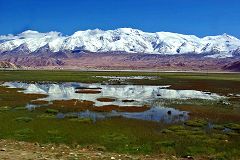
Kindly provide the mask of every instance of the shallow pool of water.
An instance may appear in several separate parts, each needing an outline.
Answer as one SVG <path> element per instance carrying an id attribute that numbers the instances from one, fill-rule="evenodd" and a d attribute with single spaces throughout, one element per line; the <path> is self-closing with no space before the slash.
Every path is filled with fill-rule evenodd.
<path id="1" fill-rule="evenodd" d="M 95 83 L 96 84 L 88 84 L 71 82 L 65 83 L 34 83 L 12 82 L 6 82 L 2 85 L 11 88 L 21 88 L 25 90 L 18 91 L 27 94 L 45 94 L 49 96 L 38 100 L 50 101 L 48 102 L 50 103 L 55 100 L 70 100 L 74 99 L 79 100 L 84 100 L 94 102 L 94 107 L 100 107 L 109 105 L 113 105 L 123 107 L 141 107 L 145 105 L 149 106 L 149 109 L 139 112 L 119 112 L 115 111 L 107 112 L 95 112 L 87 110 L 81 112 L 75 113 L 79 117 L 90 118 L 95 121 L 101 119 L 114 117 L 119 116 L 127 118 L 131 118 L 154 121 L 163 121 L 169 123 L 187 120 L 188 116 L 187 112 L 181 111 L 175 109 L 162 106 L 156 102 L 166 99 L 196 99 L 213 100 L 217 100 L 223 98 L 225 98 L 214 93 L 205 92 L 193 90 L 178 90 L 168 89 L 169 85 L 165 86 L 158 86 L 136 85 L 103 85 Z M 29 104 L 25 107 L 32 109 L 40 105 L 36 105 Z M 112 99 L 112 101 L 104 102 L 106 101 L 100 101 L 101 98 Z M 63 119 L 64 113 L 60 113 L 56 116 Z"/>

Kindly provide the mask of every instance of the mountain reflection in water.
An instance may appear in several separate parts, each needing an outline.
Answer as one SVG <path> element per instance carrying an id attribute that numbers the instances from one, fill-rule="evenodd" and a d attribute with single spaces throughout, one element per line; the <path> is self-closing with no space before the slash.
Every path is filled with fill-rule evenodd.
<path id="1" fill-rule="evenodd" d="M 49 96 L 38 100 L 44 100 L 50 102 L 56 100 L 69 100 L 73 99 L 90 101 L 94 102 L 94 107 L 99 107 L 108 105 L 127 106 L 136 106 L 140 107 L 144 105 L 150 106 L 148 110 L 141 112 L 119 112 L 115 111 L 107 112 L 98 112 L 86 110 L 81 112 L 75 113 L 78 117 L 90 118 L 95 121 L 101 119 L 120 116 L 122 117 L 154 121 L 163 121 L 169 123 L 187 120 L 188 116 L 187 112 L 181 111 L 171 108 L 167 108 L 157 103 L 157 101 L 161 101 L 161 99 L 202 99 L 213 100 L 223 98 L 216 94 L 212 93 L 208 93 L 200 91 L 190 90 L 180 90 L 166 89 L 170 86 L 158 86 L 136 85 L 111 85 L 91 84 L 77 83 L 73 82 L 69 83 L 34 83 L 12 82 L 6 82 L 2 85 L 11 88 L 21 88 L 25 90 L 19 91 L 28 94 L 45 94 Z M 104 97 L 115 99 L 113 101 L 107 102 L 97 100 Z M 31 109 L 39 106 L 30 104 L 26 106 Z M 56 117 L 63 118 L 65 113 L 59 113 Z M 89 90 L 96 90 L 100 92 L 89 92 Z M 76 92 L 80 90 L 82 92 Z M 85 93 L 86 89 L 88 92 Z"/>

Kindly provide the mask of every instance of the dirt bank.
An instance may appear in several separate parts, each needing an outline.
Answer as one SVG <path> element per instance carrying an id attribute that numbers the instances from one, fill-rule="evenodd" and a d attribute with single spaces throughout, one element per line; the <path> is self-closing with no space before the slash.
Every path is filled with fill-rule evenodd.
<path id="1" fill-rule="evenodd" d="M 82 148 L 84 147 L 77 146 L 73 148 L 68 147 L 70 146 L 62 145 L 57 145 L 51 144 L 45 145 L 41 145 L 37 143 L 21 142 L 10 140 L 0 140 L 0 159 L 3 160 L 79 160 L 92 159 L 90 160 L 99 159 L 106 159 L 112 160 L 110 159 L 122 160 L 129 159 L 127 160 L 136 159 L 146 160 L 165 159 L 167 158 L 161 155 L 157 156 L 151 156 L 147 155 L 141 156 L 135 156 L 123 154 L 110 153 L 102 151 L 100 151 L 104 149 L 101 147 L 93 147 L 91 146 Z M 170 159 L 176 159 L 173 155 Z"/>

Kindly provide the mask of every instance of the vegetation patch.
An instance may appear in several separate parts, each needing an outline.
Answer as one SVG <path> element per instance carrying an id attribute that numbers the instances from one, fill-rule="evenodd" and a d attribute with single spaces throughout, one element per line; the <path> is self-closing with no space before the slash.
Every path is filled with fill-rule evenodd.
<path id="1" fill-rule="evenodd" d="M 189 120 L 184 123 L 185 125 L 193 127 L 203 127 L 207 125 L 208 123 L 208 122 L 202 119 L 192 119 L 194 120 Z"/>
<path id="2" fill-rule="evenodd" d="M 64 115 L 64 118 L 73 119 L 78 118 L 78 115 L 74 113 L 68 113 Z"/>
<path id="3" fill-rule="evenodd" d="M 15 119 L 15 121 L 22 122 L 26 122 L 27 123 L 33 120 L 33 118 L 29 117 L 19 117 Z"/>
<path id="4" fill-rule="evenodd" d="M 24 128 L 24 129 L 17 130 L 15 133 L 15 137 L 18 139 L 23 140 L 30 139 L 32 137 L 33 133 L 34 133 L 32 129 L 28 128 Z"/>
<path id="5" fill-rule="evenodd" d="M 162 128 L 161 133 L 168 134 L 170 134 L 175 133 L 171 130 L 167 129 L 163 129 Z"/>
<path id="6" fill-rule="evenodd" d="M 96 107 L 94 102 L 90 101 L 83 100 L 83 101 L 72 99 L 74 100 L 58 100 L 52 101 L 52 103 L 47 106 L 48 109 L 41 107 L 35 108 L 38 110 L 47 110 L 44 112 L 47 112 L 53 110 L 58 110 L 58 112 L 68 113 L 71 112 L 79 112 L 89 110 L 89 111 L 102 112 L 110 112 L 114 110 L 120 112 L 143 112 L 148 110 L 151 108 L 147 105 L 141 106 L 125 106 L 111 105 L 97 106 Z"/>
<path id="7" fill-rule="evenodd" d="M 199 105 L 194 102 L 196 101 L 192 102 L 191 101 L 191 105 L 173 104 L 172 105 L 174 108 L 184 111 L 188 111 L 189 116 L 192 117 L 200 119 L 208 119 L 217 123 L 223 123 L 227 121 L 234 122 L 240 122 L 239 106 L 237 109 L 237 107 L 226 107 L 222 106 L 222 107 L 214 103 L 212 105 L 211 103 L 203 104 Z M 237 103 L 239 105 L 239 102 L 234 102 Z M 169 104 L 170 106 L 172 104 Z M 184 101 L 183 103 L 185 103 Z"/>
<path id="8" fill-rule="evenodd" d="M 178 131 L 185 130 L 185 127 L 181 125 L 175 125 L 168 127 L 169 130 L 174 131 Z"/>
<path id="9" fill-rule="evenodd" d="M 215 149 L 210 147 L 204 146 L 206 147 L 199 146 L 195 145 L 197 146 L 193 146 L 187 147 L 187 150 L 184 157 L 191 156 L 202 155 L 206 154 L 204 155 L 210 155 L 215 153 Z"/>
<path id="10" fill-rule="evenodd" d="M 66 113 L 71 112 L 79 112 L 87 110 L 92 110 L 90 109 L 94 106 L 94 102 L 90 101 L 82 100 L 84 101 L 73 99 L 71 100 L 57 100 L 50 102 L 52 103 L 48 105 L 48 108 L 54 109 L 59 111 L 60 112 Z M 43 110 L 43 108 L 39 107 L 38 110 Z"/>
<path id="11" fill-rule="evenodd" d="M 110 112 L 114 110 L 120 112 L 142 112 L 146 111 L 150 109 L 150 107 L 146 105 L 142 106 L 126 106 L 110 105 L 103 105 L 105 106 L 100 106 L 91 108 L 92 111 L 103 112 Z"/>
<path id="12" fill-rule="evenodd" d="M 57 117 L 53 114 L 51 114 L 43 113 L 39 115 L 36 117 L 44 119 L 50 119 L 48 118 L 52 119 L 50 118 L 55 118 Z"/>
<path id="13" fill-rule="evenodd" d="M 70 121 L 78 122 L 85 123 L 92 123 L 92 119 L 88 118 L 71 118 Z"/>
<path id="14" fill-rule="evenodd" d="M 3 111 L 9 111 L 11 108 L 7 106 L 2 106 L 4 107 L 0 107 L 0 112 Z"/>
<path id="15" fill-rule="evenodd" d="M 49 142 L 56 143 L 60 143 L 65 141 L 65 135 L 61 133 L 57 130 L 48 130 L 47 133 L 48 134 L 47 138 Z"/>
<path id="16" fill-rule="evenodd" d="M 81 90 L 76 90 L 75 93 L 88 94 L 98 94 L 102 92 L 99 90 L 83 89 Z"/>
<path id="17" fill-rule="evenodd" d="M 74 88 L 77 90 L 81 90 L 85 89 L 86 91 L 86 89 L 93 90 L 101 90 L 103 88 L 99 87 L 78 87 Z"/>
<path id="18" fill-rule="evenodd" d="M 240 133 L 234 132 L 235 131 L 230 131 L 225 133 L 227 134 L 227 135 L 231 137 L 233 137 L 240 136 Z"/>
<path id="19" fill-rule="evenodd" d="M 14 110 L 26 110 L 27 108 L 23 106 L 24 107 L 19 106 L 21 107 L 15 107 Z"/>
<path id="20" fill-rule="evenodd" d="M 33 100 L 35 101 L 31 101 L 30 103 L 36 105 L 45 105 L 49 104 L 49 101 L 41 100 Z"/>
<path id="21" fill-rule="evenodd" d="M 50 108 L 46 109 L 45 113 L 52 114 L 58 114 L 60 112 L 58 110 L 54 109 L 48 109 Z"/>
<path id="22" fill-rule="evenodd" d="M 26 106 L 29 102 L 40 98 L 44 98 L 48 96 L 47 95 L 39 94 L 25 94 L 21 92 L 18 92 L 22 89 L 7 88 L 2 86 L 0 86 L 0 109 L 2 105 L 3 107 L 7 106 L 11 108 L 18 107 L 22 107 Z"/>
<path id="23" fill-rule="evenodd" d="M 122 102 L 135 102 L 135 100 L 129 99 L 124 99 L 126 100 L 122 100 Z"/>
<path id="24" fill-rule="evenodd" d="M 228 136 L 223 134 L 218 133 L 214 133 L 213 132 L 212 137 L 219 140 L 228 140 Z"/>
<path id="25" fill-rule="evenodd" d="M 173 141 L 159 141 L 161 142 L 157 142 L 154 144 L 158 145 L 162 147 L 173 147 L 177 144 Z"/>
<path id="26" fill-rule="evenodd" d="M 121 143 L 125 144 L 128 139 L 124 134 L 118 133 L 112 132 L 114 133 L 109 132 L 111 133 L 106 133 L 106 134 L 101 136 L 103 140 L 103 141 L 112 142 L 110 143 L 115 142 L 116 144 L 120 144 L 118 143 L 123 144 Z"/>
<path id="27" fill-rule="evenodd" d="M 103 97 L 101 98 L 97 98 L 98 101 L 103 102 L 113 102 L 117 99 L 113 98 Z"/>
<path id="28" fill-rule="evenodd" d="M 212 127 L 212 128 L 217 130 L 221 130 L 225 129 L 224 125 L 214 124 Z"/>
<path id="29" fill-rule="evenodd" d="M 240 131 L 240 124 L 234 123 L 229 123 L 223 126 L 225 126 L 225 127 L 230 129 Z"/>

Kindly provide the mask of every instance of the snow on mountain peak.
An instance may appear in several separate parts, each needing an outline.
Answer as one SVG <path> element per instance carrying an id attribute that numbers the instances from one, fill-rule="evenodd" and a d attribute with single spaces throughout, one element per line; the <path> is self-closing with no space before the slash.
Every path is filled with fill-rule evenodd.
<path id="1" fill-rule="evenodd" d="M 45 33 L 41 33 L 37 31 L 28 30 L 23 32 L 17 35 L 22 38 L 39 38 L 46 37 L 46 36 L 55 38 L 62 35 L 60 34 L 62 33 L 53 31 Z"/>
<path id="2" fill-rule="evenodd" d="M 127 28 L 120 28 L 113 31 L 118 31 L 122 33 L 129 34 L 133 33 L 134 34 L 142 33 L 143 31 L 137 29 Z"/>
<path id="3" fill-rule="evenodd" d="M 35 35 L 40 33 L 38 31 L 28 30 L 27 30 L 19 34 L 20 35 L 24 36 L 25 35 Z"/>
<path id="4" fill-rule="evenodd" d="M 76 37 L 90 35 L 103 34 L 101 33 L 105 32 L 99 29 L 96 29 L 92 30 L 88 29 L 90 30 L 80 31 L 78 31 L 73 34 L 72 37 Z"/>
<path id="5" fill-rule="evenodd" d="M 235 37 L 226 34 L 215 36 L 207 36 L 202 38 L 192 35 L 185 35 L 176 33 L 166 32 L 162 32 L 150 33 L 141 31 L 141 30 L 129 28 L 118 28 L 120 29 L 110 30 L 104 31 L 99 29 L 80 31 L 75 32 L 72 36 L 64 36 L 59 32 L 52 31 L 52 32 L 43 33 L 36 31 L 28 30 L 21 33 L 17 35 L 4 35 L 0 36 L 0 52 L 10 51 L 18 47 L 23 44 L 25 44 L 31 53 L 46 45 L 48 46 L 52 52 L 57 52 L 63 50 L 71 50 L 80 49 L 89 51 L 94 52 L 123 51 L 128 52 L 145 53 L 168 54 L 198 53 L 202 53 L 214 51 L 218 51 L 218 54 L 224 53 L 224 55 L 229 54 L 240 47 L 240 40 Z"/>

